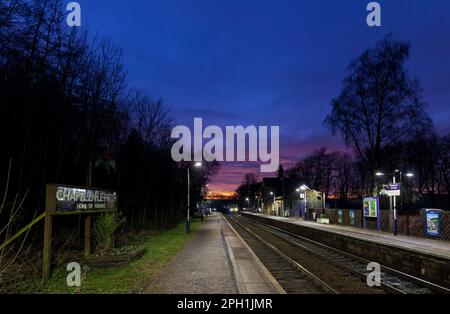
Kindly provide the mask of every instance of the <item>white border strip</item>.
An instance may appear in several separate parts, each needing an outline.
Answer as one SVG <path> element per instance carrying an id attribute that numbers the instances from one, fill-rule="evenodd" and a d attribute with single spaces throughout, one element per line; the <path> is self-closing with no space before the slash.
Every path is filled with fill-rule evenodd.
<path id="1" fill-rule="evenodd" d="M 230 228 L 241 242 L 243 243 L 246 248 L 250 253 L 254 259 L 261 272 L 270 282 L 275 289 L 278 294 L 286 294 L 286 292 L 272 275 L 269 271 L 260 260 L 249 246 L 243 239 L 239 234 L 223 215 L 221 214 L 223 219 Z M 236 262 L 233 255 L 230 243 L 229 243 L 226 235 L 225 237 L 227 244 L 230 257 L 232 261 L 233 267 L 234 273 L 235 271 L 236 280 L 239 292 L 246 294 L 248 293 L 242 280 L 242 278 L 237 268 Z M 240 292 L 242 288 L 243 292 Z"/>

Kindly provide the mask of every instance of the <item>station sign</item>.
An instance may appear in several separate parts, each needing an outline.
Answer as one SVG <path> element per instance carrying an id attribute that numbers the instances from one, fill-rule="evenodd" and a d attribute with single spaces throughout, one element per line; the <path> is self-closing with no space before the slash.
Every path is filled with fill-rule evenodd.
<path id="1" fill-rule="evenodd" d="M 399 183 L 392 183 L 388 184 L 385 192 L 387 196 L 400 196 L 401 194 L 401 184 Z"/>
<path id="2" fill-rule="evenodd" d="M 118 196 L 117 192 L 113 191 L 90 188 L 60 185 L 49 185 L 47 192 L 47 197 L 54 205 L 50 206 L 51 213 L 56 215 L 69 214 L 77 214 L 113 211 L 118 209 Z"/>
<path id="3" fill-rule="evenodd" d="M 91 214 L 96 214 L 115 211 L 118 211 L 118 192 L 87 187 L 80 187 L 55 184 L 47 184 L 46 189 L 44 233 L 43 258 L 43 264 L 42 277 L 44 282 L 49 280 L 51 268 L 52 250 L 52 234 L 53 216 L 76 215 L 85 215 L 85 256 L 90 255 L 91 239 Z"/>
<path id="4" fill-rule="evenodd" d="M 378 198 L 374 197 L 365 197 L 363 201 L 363 209 L 364 217 L 369 218 L 376 218 L 378 217 L 379 209 L 379 202 Z"/>

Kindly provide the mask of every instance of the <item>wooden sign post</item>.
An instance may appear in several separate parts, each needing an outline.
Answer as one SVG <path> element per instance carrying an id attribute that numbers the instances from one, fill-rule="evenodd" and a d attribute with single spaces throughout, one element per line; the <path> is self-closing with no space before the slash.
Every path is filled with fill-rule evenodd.
<path id="1" fill-rule="evenodd" d="M 46 185 L 46 203 L 45 210 L 44 233 L 43 260 L 43 280 L 44 282 L 49 280 L 50 274 L 51 253 L 52 247 L 52 216 L 55 211 L 56 207 L 56 185 Z"/>
<path id="2" fill-rule="evenodd" d="M 54 216 L 81 215 L 86 215 L 85 222 L 85 237 L 84 242 L 85 246 L 84 255 L 89 257 L 91 246 L 91 214 L 94 214 L 115 211 L 118 209 L 118 194 L 114 191 L 102 190 L 84 187 L 78 187 L 53 184 L 46 185 L 46 199 L 45 212 L 44 235 L 43 260 L 43 273 L 42 278 L 44 282 L 49 281 L 51 270 L 52 246 L 52 224 Z"/>
<path id="3" fill-rule="evenodd" d="M 84 246 L 85 250 L 84 253 L 85 257 L 88 257 L 90 255 L 91 247 L 91 216 L 89 213 L 85 218 L 85 241 Z"/>

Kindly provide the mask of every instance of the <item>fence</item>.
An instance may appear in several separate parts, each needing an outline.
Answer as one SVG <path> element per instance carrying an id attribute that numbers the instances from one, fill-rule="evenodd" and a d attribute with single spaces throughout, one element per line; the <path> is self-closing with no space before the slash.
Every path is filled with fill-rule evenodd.
<path id="1" fill-rule="evenodd" d="M 317 219 L 323 212 L 329 219 L 331 224 L 358 227 L 363 228 L 362 213 L 362 209 L 308 209 L 308 220 L 313 220 L 313 214 L 314 212 Z M 398 229 L 398 234 L 410 236 L 414 236 L 420 238 L 429 238 L 426 233 L 426 219 L 425 210 L 419 211 L 398 213 L 397 217 Z M 440 236 L 431 238 L 450 241 L 450 212 L 446 211 L 441 212 L 440 231 Z M 388 232 L 392 232 L 392 219 L 390 219 L 390 210 L 380 210 L 381 231 Z M 377 223 L 376 219 L 366 219 L 366 229 L 373 230 L 377 230 Z M 350 212 L 354 212 L 354 219 L 351 219 Z"/>

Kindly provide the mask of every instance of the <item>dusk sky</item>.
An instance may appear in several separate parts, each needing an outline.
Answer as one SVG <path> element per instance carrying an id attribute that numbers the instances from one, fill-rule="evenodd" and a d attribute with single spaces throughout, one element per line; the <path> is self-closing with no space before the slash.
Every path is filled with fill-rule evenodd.
<path id="1" fill-rule="evenodd" d="M 409 41 L 412 45 L 412 52 L 407 66 L 411 76 L 420 78 L 428 108 L 439 134 L 450 133 L 450 18 L 450 0 L 401 0 L 379 1 L 382 7 L 382 28 L 369 28 L 366 23 L 368 0 L 145 0 L 95 0 L 81 0 L 83 27 L 88 28 L 91 35 L 109 37 L 123 48 L 125 64 L 129 74 L 130 85 L 145 91 L 155 99 L 162 98 L 170 109 L 176 124 L 192 125 L 194 117 L 202 117 L 205 125 L 280 125 L 280 151 L 282 163 L 287 166 L 297 161 L 315 149 L 325 146 L 332 150 L 344 148 L 339 136 L 333 137 L 323 124 L 324 117 L 331 111 L 330 101 L 338 95 L 349 62 L 388 33 L 392 33 L 395 38 Z M 234 191 L 246 173 L 259 170 L 259 165 L 224 163 L 219 174 L 212 180 L 210 191 Z"/>

